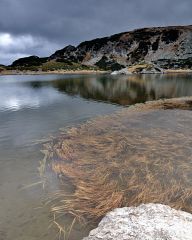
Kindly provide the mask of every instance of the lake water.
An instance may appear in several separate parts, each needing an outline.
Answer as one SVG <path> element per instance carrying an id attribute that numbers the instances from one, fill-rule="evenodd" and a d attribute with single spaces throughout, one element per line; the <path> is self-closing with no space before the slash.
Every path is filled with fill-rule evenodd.
<path id="1" fill-rule="evenodd" d="M 100 115 L 112 113 L 117 110 L 136 103 L 163 98 L 168 98 L 186 96 L 192 96 L 192 75 L 189 74 L 185 75 L 154 75 L 132 76 L 90 75 L 58 75 L 14 76 L 0 76 L 0 240 L 51 240 L 55 239 L 56 232 L 53 228 L 49 228 L 52 217 L 49 212 L 49 208 L 43 205 L 50 191 L 54 191 L 54 182 L 49 190 L 43 190 L 41 185 L 31 187 L 23 188 L 25 186 L 40 181 L 38 170 L 39 162 L 43 157 L 40 151 L 41 147 L 34 144 L 37 140 L 58 134 L 60 128 L 64 128 L 76 125 L 94 117 Z M 86 234 L 81 229 L 77 234 L 79 239 Z"/>

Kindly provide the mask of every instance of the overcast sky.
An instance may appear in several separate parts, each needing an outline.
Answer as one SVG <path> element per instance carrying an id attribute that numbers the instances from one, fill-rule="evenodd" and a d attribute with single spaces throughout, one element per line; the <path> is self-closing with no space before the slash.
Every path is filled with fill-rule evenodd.
<path id="1" fill-rule="evenodd" d="M 126 31 L 144 27 L 153 26 L 180 25 L 188 25 L 192 24 L 192 0 L 0 0 L 0 63 L 7 64 L 20 57 L 31 55 L 48 56 L 56 50 L 62 48 L 68 44 L 72 44 L 76 45 L 82 41 Z"/>

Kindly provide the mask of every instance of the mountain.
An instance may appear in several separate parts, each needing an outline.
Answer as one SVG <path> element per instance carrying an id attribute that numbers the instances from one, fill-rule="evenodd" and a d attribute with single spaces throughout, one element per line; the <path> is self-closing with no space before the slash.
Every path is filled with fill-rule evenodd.
<path id="1" fill-rule="evenodd" d="M 146 28 L 118 34 L 108 37 L 100 38 L 89 41 L 82 42 L 81 44 L 76 47 L 72 46 L 68 46 L 56 52 L 50 56 L 49 60 L 64 60 L 76 62 L 79 62 L 85 65 L 95 65 L 104 68 L 120 68 L 123 66 L 128 66 L 142 62 L 151 62 L 163 68 L 176 68 L 181 67 L 192 68 L 192 25 L 189 26 L 158 27 L 152 28 Z"/>
<path id="2" fill-rule="evenodd" d="M 101 69 L 110 70 L 118 70 L 127 66 L 134 65 L 140 63 L 152 63 L 164 69 L 169 68 L 177 69 L 178 68 L 192 68 L 192 25 L 189 26 L 181 26 L 159 27 L 138 29 L 133 31 L 116 34 L 108 37 L 99 38 L 89 41 L 83 42 L 76 47 L 70 45 L 62 49 L 57 51 L 48 58 L 42 58 L 34 57 L 31 59 L 21 59 L 14 62 L 11 66 L 17 66 L 32 60 L 31 63 L 36 66 L 48 62 L 61 64 L 59 66 L 75 64 L 86 66 L 95 66 Z"/>

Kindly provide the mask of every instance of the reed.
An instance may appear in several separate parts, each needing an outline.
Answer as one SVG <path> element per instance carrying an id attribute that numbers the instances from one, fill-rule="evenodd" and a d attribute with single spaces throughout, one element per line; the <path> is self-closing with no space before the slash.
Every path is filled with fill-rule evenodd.
<path id="1" fill-rule="evenodd" d="M 134 108 L 126 109 L 111 116 L 100 117 L 83 125 L 71 129 L 66 132 L 61 132 L 60 136 L 45 146 L 47 151 L 46 154 L 50 157 L 52 170 L 57 174 L 60 182 L 60 189 L 52 198 L 52 206 L 51 211 L 59 216 L 65 214 L 82 223 L 96 223 L 108 212 L 114 208 L 128 206 L 136 206 L 142 203 L 159 203 L 166 204 L 174 208 L 192 212 L 192 157 L 191 153 L 192 149 L 192 132 L 187 130 L 191 128 L 192 116 L 188 111 L 183 111 L 181 116 L 179 111 L 167 110 L 160 110 L 167 108 L 172 109 L 178 107 L 184 109 L 190 107 L 182 102 L 177 101 L 174 105 L 169 101 L 155 103 L 155 109 L 153 109 L 153 103 L 139 105 Z M 154 119 L 157 113 L 161 113 L 156 116 L 162 116 L 162 121 L 166 121 L 166 127 L 160 127 Z M 175 114 L 176 118 L 173 124 L 167 116 L 171 116 L 171 111 Z M 149 127 L 149 122 L 152 115 L 154 120 Z"/>

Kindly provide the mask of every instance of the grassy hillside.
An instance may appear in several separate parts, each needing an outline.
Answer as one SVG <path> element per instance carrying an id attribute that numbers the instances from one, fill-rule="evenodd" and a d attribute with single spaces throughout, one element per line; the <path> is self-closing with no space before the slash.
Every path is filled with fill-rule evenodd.
<path id="1" fill-rule="evenodd" d="M 63 70 L 69 71 L 72 70 L 96 70 L 99 68 L 95 67 L 91 67 L 83 65 L 77 63 L 67 62 L 60 62 L 52 60 L 52 61 L 47 62 L 42 65 L 41 68 L 42 71 L 46 71 Z"/>

